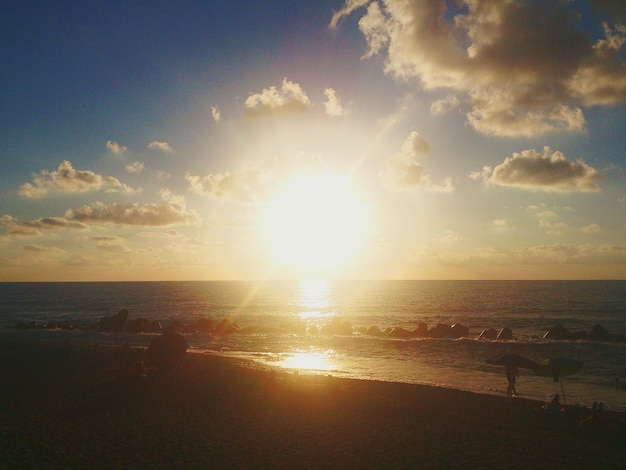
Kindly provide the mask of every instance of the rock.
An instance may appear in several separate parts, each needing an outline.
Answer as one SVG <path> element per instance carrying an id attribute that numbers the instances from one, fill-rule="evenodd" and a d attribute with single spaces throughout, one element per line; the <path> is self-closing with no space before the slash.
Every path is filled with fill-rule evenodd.
<path id="1" fill-rule="evenodd" d="M 478 338 L 479 339 L 490 339 L 488 340 L 496 339 L 498 334 L 496 330 L 492 328 L 488 328 L 490 329 L 483 330 L 480 334 Z"/>
<path id="2" fill-rule="evenodd" d="M 123 309 L 115 315 L 108 317 L 102 317 L 96 326 L 98 330 L 103 331 L 110 331 L 119 332 L 123 331 L 127 320 L 129 315 L 129 311 L 127 309 Z"/>
<path id="3" fill-rule="evenodd" d="M 204 333 L 213 333 L 214 331 L 214 321 L 209 318 L 203 317 L 198 320 L 197 324 L 197 328 L 199 332 Z"/>
<path id="4" fill-rule="evenodd" d="M 147 331 L 149 325 L 149 321 L 144 318 L 136 318 L 138 319 L 127 320 L 125 326 L 125 330 L 134 333 L 139 333 Z"/>
<path id="5" fill-rule="evenodd" d="M 450 325 L 440 323 L 428 331 L 428 336 L 434 338 L 448 338 L 453 336 L 452 329 Z"/>
<path id="6" fill-rule="evenodd" d="M 372 326 L 371 326 L 367 329 L 366 334 L 370 336 L 383 336 L 384 333 L 383 332 L 380 328 L 374 325 Z"/>
<path id="7" fill-rule="evenodd" d="M 148 349 L 148 360 L 158 368 L 170 368 L 180 366 L 184 359 L 188 345 L 184 337 L 177 333 L 167 332 L 162 335 L 152 340 Z"/>
<path id="8" fill-rule="evenodd" d="M 413 336 L 412 332 L 403 328 L 399 327 L 394 327 L 391 331 L 388 336 L 394 338 L 407 338 Z"/>
<path id="9" fill-rule="evenodd" d="M 468 337 L 469 335 L 469 328 L 461 324 L 454 324 L 451 326 L 451 330 L 454 338 L 459 338 Z"/>
<path id="10" fill-rule="evenodd" d="M 332 319 L 330 323 L 322 326 L 321 330 L 321 334 L 330 336 L 335 335 L 352 335 L 353 332 L 351 324 L 348 322 L 343 322 L 340 318 L 335 316 Z"/>
<path id="11" fill-rule="evenodd" d="M 238 332 L 240 328 L 237 324 L 226 318 L 224 318 L 216 325 L 214 331 L 217 336 L 226 336 L 230 334 Z"/>
<path id="12" fill-rule="evenodd" d="M 425 322 L 421 322 L 418 326 L 413 332 L 414 337 L 415 336 L 422 337 L 426 337 L 428 334 L 428 326 Z"/>
<path id="13" fill-rule="evenodd" d="M 561 340 L 570 339 L 570 331 L 561 324 L 557 324 L 552 327 L 544 334 L 543 338 L 546 339 Z"/>
<path id="14" fill-rule="evenodd" d="M 512 331 L 510 328 L 506 327 L 501 329 L 497 336 L 498 341 L 499 340 L 511 340 L 513 337 Z"/>

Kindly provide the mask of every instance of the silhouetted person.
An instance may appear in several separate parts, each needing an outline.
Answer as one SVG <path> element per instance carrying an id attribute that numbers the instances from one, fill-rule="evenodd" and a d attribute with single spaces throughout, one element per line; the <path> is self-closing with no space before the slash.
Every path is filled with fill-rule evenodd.
<path id="1" fill-rule="evenodd" d="M 516 379 L 519 375 L 518 367 L 514 365 L 505 365 L 505 370 L 508 382 L 507 396 L 517 395 L 515 387 Z"/>

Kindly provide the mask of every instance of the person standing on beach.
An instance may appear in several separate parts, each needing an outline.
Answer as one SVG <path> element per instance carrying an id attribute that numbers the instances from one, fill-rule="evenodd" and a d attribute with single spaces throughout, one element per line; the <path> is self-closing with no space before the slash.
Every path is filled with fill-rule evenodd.
<path id="1" fill-rule="evenodd" d="M 506 364 L 505 367 L 506 374 L 508 382 L 507 396 L 517 395 L 515 387 L 516 379 L 519 375 L 518 367 L 512 364 Z"/>

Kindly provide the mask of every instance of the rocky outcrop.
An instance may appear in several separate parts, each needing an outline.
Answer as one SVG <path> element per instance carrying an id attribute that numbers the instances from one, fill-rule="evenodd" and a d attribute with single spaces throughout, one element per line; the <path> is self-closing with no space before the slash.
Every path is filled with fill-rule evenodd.
<path id="1" fill-rule="evenodd" d="M 101 331 L 106 331 L 119 332 L 123 331 L 127 320 L 129 315 L 129 311 L 127 309 L 123 309 L 115 315 L 101 318 L 99 322 L 97 323 L 96 328 Z"/>
<path id="2" fill-rule="evenodd" d="M 497 338 L 498 332 L 493 328 L 488 328 L 490 329 L 483 330 L 478 337 L 478 339 L 483 339 L 492 340 Z"/>
<path id="3" fill-rule="evenodd" d="M 499 340 L 512 340 L 513 338 L 513 333 L 511 329 L 507 327 L 503 327 L 498 334 L 496 339 Z"/>
<path id="4" fill-rule="evenodd" d="M 591 341 L 614 342 L 622 342 L 626 341 L 626 337 L 622 334 L 610 334 L 605 328 L 598 324 L 594 325 L 590 331 L 585 331 L 571 332 L 561 324 L 556 324 L 545 333 L 543 337 L 545 339 L 558 340 L 582 340 Z"/>

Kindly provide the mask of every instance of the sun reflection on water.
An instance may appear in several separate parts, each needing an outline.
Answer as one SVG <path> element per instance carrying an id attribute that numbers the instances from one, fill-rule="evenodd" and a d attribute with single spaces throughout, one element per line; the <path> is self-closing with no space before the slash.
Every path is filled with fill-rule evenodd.
<path id="1" fill-rule="evenodd" d="M 329 283 L 324 280 L 304 280 L 299 283 L 298 292 L 296 300 L 296 304 L 303 309 L 299 313 L 299 317 L 303 320 L 307 320 L 325 317 L 329 317 L 335 314 L 329 293 L 330 289 Z"/>
<path id="2" fill-rule="evenodd" d="M 336 369 L 336 366 L 329 357 L 333 354 L 329 352 L 323 353 L 317 353 L 297 352 L 286 357 L 282 362 L 282 367 L 293 369 L 312 371 L 312 370 L 325 371 L 331 371 Z"/>

